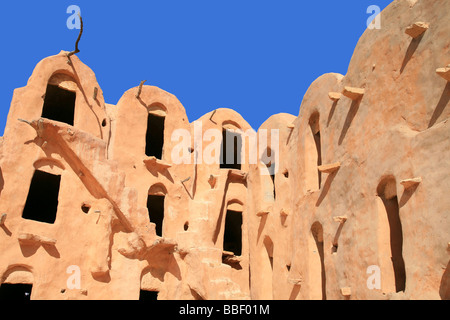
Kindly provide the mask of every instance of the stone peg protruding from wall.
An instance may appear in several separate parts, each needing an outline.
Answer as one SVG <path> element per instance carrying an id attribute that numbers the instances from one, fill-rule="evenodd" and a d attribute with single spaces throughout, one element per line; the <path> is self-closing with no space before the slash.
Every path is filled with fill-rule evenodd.
<path id="1" fill-rule="evenodd" d="M 328 96 L 331 100 L 335 102 L 340 100 L 342 95 L 341 93 L 337 92 L 329 92 Z"/>
<path id="2" fill-rule="evenodd" d="M 365 93 L 365 91 L 363 88 L 359 88 L 351 87 L 346 86 L 344 89 L 342 94 L 350 99 L 355 101 L 361 99 Z"/>
<path id="3" fill-rule="evenodd" d="M 413 38 L 413 39 L 417 38 L 423 34 L 429 28 L 429 24 L 425 22 L 417 22 L 411 25 L 406 28 L 405 33 Z"/>
<path id="4" fill-rule="evenodd" d="M 437 74 L 447 81 L 450 81 L 450 64 L 443 68 L 438 68 L 436 71 Z"/>
<path id="5" fill-rule="evenodd" d="M 330 174 L 335 172 L 339 169 L 341 165 L 340 162 L 337 162 L 337 163 L 325 165 L 318 166 L 318 170 L 322 173 L 328 173 Z"/>
<path id="6" fill-rule="evenodd" d="M 422 178 L 421 177 L 417 177 L 417 178 L 410 179 L 406 179 L 401 181 L 400 184 L 404 186 L 405 189 L 408 189 L 412 187 L 416 186 L 422 182 Z"/>

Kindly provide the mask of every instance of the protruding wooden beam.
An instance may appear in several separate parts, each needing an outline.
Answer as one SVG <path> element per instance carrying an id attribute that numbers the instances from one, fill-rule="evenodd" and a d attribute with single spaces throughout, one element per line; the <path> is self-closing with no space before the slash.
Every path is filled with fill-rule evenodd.
<path id="1" fill-rule="evenodd" d="M 344 89 L 342 94 L 352 100 L 358 100 L 362 98 L 365 93 L 365 89 L 361 88 L 351 87 L 346 86 Z"/>
<path id="2" fill-rule="evenodd" d="M 259 217 L 265 216 L 269 214 L 269 211 L 259 211 L 256 215 Z"/>
<path id="3" fill-rule="evenodd" d="M 283 208 L 282 208 L 280 212 L 280 215 L 285 217 L 289 216 L 289 214 L 287 210 Z"/>
<path id="4" fill-rule="evenodd" d="M 331 100 L 335 102 L 340 100 L 342 95 L 341 93 L 337 92 L 329 92 L 329 94 L 328 95 Z"/>
<path id="5" fill-rule="evenodd" d="M 157 157 L 151 156 L 153 157 L 149 157 L 143 160 L 144 164 L 148 167 L 147 168 L 155 167 L 163 169 L 167 169 L 171 167 L 172 165 L 165 162 L 156 158 Z"/>
<path id="6" fill-rule="evenodd" d="M 437 74 L 447 81 L 450 81 L 450 64 L 443 68 L 438 68 L 436 71 Z"/>
<path id="7" fill-rule="evenodd" d="M 336 216 L 332 218 L 335 222 L 339 222 L 341 224 L 345 223 L 347 220 L 348 219 L 347 216 Z"/>
<path id="8" fill-rule="evenodd" d="M 422 178 L 420 177 L 416 178 L 403 180 L 399 183 L 404 186 L 405 189 L 408 189 L 412 187 L 416 186 L 422 182 Z"/>
<path id="9" fill-rule="evenodd" d="M 325 165 L 318 166 L 318 170 L 323 173 L 330 173 L 330 174 L 335 172 L 339 169 L 341 165 L 340 162 L 337 162 L 337 163 Z"/>
<path id="10" fill-rule="evenodd" d="M 413 39 L 417 38 L 423 34 L 429 28 L 429 24 L 425 22 L 417 22 L 411 25 L 406 28 L 405 33 L 413 38 Z"/>
<path id="11" fill-rule="evenodd" d="M 22 243 L 27 244 L 37 243 L 47 245 L 56 245 L 57 240 L 49 238 L 33 234 L 27 233 L 23 233 L 18 236 L 18 240 Z"/>
<path id="12" fill-rule="evenodd" d="M 291 124 L 289 124 L 288 123 L 287 128 L 292 130 L 293 128 L 294 130 L 295 126 L 292 122 Z"/>

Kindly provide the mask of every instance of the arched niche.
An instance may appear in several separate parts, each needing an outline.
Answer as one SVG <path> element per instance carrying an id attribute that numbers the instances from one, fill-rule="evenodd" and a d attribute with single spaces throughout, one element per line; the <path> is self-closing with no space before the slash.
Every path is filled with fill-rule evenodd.
<path id="1" fill-rule="evenodd" d="M 311 130 L 307 130 L 305 138 L 305 148 L 304 153 L 306 161 L 305 164 L 305 170 L 306 174 L 305 181 L 307 190 L 316 190 L 320 189 L 321 181 L 321 172 L 317 169 L 322 163 L 321 141 L 320 128 L 320 115 L 318 111 L 314 111 L 311 115 L 308 121 L 309 129 Z"/>
<path id="2" fill-rule="evenodd" d="M 405 290 L 406 282 L 406 276 L 405 263 L 403 257 L 403 235 L 398 202 L 396 180 L 394 176 L 387 176 L 382 178 L 377 187 L 378 229 L 378 248 L 381 270 L 383 275 L 382 280 L 382 290 L 385 292 L 399 292 Z"/>
<path id="3" fill-rule="evenodd" d="M 317 221 L 312 224 L 310 231 L 310 237 L 309 248 L 310 255 L 309 268 L 310 279 L 311 300 L 326 300 L 326 276 L 324 258 L 324 245 L 323 228 L 320 222 Z"/>
<path id="4" fill-rule="evenodd" d="M 154 103 L 147 107 L 148 113 L 157 116 L 162 117 L 166 117 L 168 112 L 167 108 L 161 103 Z"/>
<path id="5" fill-rule="evenodd" d="M 1 193 L 4 187 L 4 180 L 3 176 L 2 169 L 0 166 L 0 196 L 1 194 Z"/>
<path id="6" fill-rule="evenodd" d="M 227 210 L 230 210 L 238 212 L 243 212 L 244 210 L 244 205 L 242 201 L 235 199 L 231 200 L 227 203 Z"/>
<path id="7" fill-rule="evenodd" d="M 273 288 L 274 250 L 274 245 L 272 239 L 266 235 L 264 239 L 260 248 L 260 260 L 259 264 L 260 268 L 260 274 L 259 274 L 261 290 L 262 299 L 273 300 Z"/>
<path id="8" fill-rule="evenodd" d="M 34 282 L 34 277 L 30 267 L 29 267 L 22 265 L 13 265 L 8 268 L 4 273 L 1 278 L 1 283 L 8 283 L 15 284 L 13 283 L 33 284 Z"/>

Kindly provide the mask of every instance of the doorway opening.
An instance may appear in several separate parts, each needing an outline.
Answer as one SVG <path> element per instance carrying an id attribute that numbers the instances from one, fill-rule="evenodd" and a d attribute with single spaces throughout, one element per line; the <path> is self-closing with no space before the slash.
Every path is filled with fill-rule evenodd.
<path id="1" fill-rule="evenodd" d="M 61 177 L 60 175 L 55 175 L 39 170 L 35 170 L 30 186 L 25 206 L 22 214 L 22 218 L 52 224 L 55 222 L 56 218 Z"/>
<path id="2" fill-rule="evenodd" d="M 73 126 L 74 122 L 75 103 L 76 99 L 76 93 L 68 90 L 63 89 L 56 85 L 48 84 L 45 96 L 43 108 L 41 117 L 65 123 Z"/>

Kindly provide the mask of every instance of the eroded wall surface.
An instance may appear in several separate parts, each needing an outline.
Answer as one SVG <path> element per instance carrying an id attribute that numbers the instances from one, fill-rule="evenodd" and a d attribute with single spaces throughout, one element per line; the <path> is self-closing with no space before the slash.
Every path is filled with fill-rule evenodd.
<path id="1" fill-rule="evenodd" d="M 447 0 L 425 1 L 397 0 L 381 13 L 381 29 L 366 30 L 357 45 L 346 75 L 325 74 L 312 83 L 303 99 L 298 116 L 280 113 L 271 117 L 256 131 L 236 112 L 230 109 L 217 109 L 190 123 L 183 106 L 172 94 L 152 86 L 138 86 L 125 92 L 117 105 L 106 104 L 93 72 L 75 56 L 67 57 L 67 52 L 46 58 L 37 65 L 26 86 L 15 90 L 4 135 L 0 140 L 0 282 L 7 284 L 32 284 L 31 299 L 138 299 L 152 291 L 161 299 L 449 299 L 449 218 L 450 200 L 447 196 L 450 152 L 449 103 L 450 4 Z M 31 186 L 42 176 L 51 178 L 58 185 L 54 216 L 41 222 L 40 210 L 27 207 L 32 193 L 48 187 L 45 181 L 32 192 Z M 223 133 L 232 130 L 239 133 L 243 143 L 239 146 L 242 163 L 239 167 L 223 167 L 217 161 L 221 156 Z M 71 123 L 65 123 L 52 106 L 72 103 Z"/>

